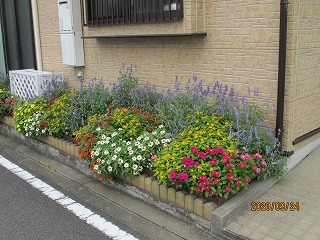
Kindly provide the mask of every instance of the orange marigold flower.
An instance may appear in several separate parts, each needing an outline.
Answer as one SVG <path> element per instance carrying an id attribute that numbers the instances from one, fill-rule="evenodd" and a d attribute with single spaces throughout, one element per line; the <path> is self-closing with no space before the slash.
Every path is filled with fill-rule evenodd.
<path id="1" fill-rule="evenodd" d="M 111 110 L 112 108 L 113 110 L 113 106 L 112 106 L 107 107 Z"/>
<path id="2" fill-rule="evenodd" d="M 96 142 L 96 139 L 93 138 L 91 141 L 92 141 L 92 143 Z"/>
<path id="3" fill-rule="evenodd" d="M 99 176 L 100 181 L 101 180 L 103 179 L 103 175 L 101 173 Z"/>
<path id="4" fill-rule="evenodd" d="M 108 180 L 111 181 L 113 180 L 113 177 L 112 176 L 108 176 Z"/>
<path id="5" fill-rule="evenodd" d="M 87 167 L 90 171 L 91 167 L 89 164 Z"/>
<path id="6" fill-rule="evenodd" d="M 88 137 L 86 134 L 83 138 L 85 142 L 88 138 Z"/>
<path id="7" fill-rule="evenodd" d="M 90 134 L 90 138 L 91 138 L 95 135 L 92 134 Z"/>
<path id="8" fill-rule="evenodd" d="M 88 147 L 90 147 L 91 143 L 90 145 L 90 142 L 86 142 L 85 146 Z"/>
<path id="9" fill-rule="evenodd" d="M 156 120 L 155 121 L 156 124 L 160 124 L 162 122 L 158 119 Z"/>
<path id="10" fill-rule="evenodd" d="M 111 117 L 109 117 L 108 120 L 111 121 L 114 119 Z"/>
<path id="11" fill-rule="evenodd" d="M 154 128 L 155 127 L 151 126 L 147 129 L 150 131 L 154 130 Z"/>
<path id="12" fill-rule="evenodd" d="M 147 116 L 142 116 L 144 117 L 141 119 L 146 120 L 149 118 Z"/>
<path id="13" fill-rule="evenodd" d="M 93 151 L 91 147 L 89 150 L 90 153 Z"/>
<path id="14" fill-rule="evenodd" d="M 102 124 L 103 127 L 107 127 L 108 125 L 107 121 L 106 123 Z"/>
<path id="15" fill-rule="evenodd" d="M 82 148 L 79 148 L 78 151 L 79 154 L 83 153 L 82 152 Z"/>

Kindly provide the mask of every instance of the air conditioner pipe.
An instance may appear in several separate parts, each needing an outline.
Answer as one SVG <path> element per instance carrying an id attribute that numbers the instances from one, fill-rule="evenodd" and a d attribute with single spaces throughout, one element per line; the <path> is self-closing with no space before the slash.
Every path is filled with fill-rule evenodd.
<path id="1" fill-rule="evenodd" d="M 39 22 L 38 15 L 37 0 L 31 0 L 32 17 L 33 21 L 34 39 L 35 52 L 37 65 L 37 70 L 43 71 L 42 70 L 42 61 L 41 50 L 40 37 Z"/>

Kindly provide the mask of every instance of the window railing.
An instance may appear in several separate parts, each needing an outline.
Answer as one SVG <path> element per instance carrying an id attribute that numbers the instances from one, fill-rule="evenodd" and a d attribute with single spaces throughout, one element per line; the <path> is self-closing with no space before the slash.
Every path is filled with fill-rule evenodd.
<path id="1" fill-rule="evenodd" d="M 183 18 L 183 0 L 85 0 L 85 13 L 86 19 L 85 21 L 86 25 L 104 25 L 126 23 L 149 22 L 169 21 L 173 21 L 178 20 Z"/>

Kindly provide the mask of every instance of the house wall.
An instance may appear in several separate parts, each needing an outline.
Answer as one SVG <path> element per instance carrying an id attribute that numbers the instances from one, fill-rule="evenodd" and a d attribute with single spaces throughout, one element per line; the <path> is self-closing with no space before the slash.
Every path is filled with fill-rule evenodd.
<path id="1" fill-rule="evenodd" d="M 259 100 L 265 103 L 269 101 L 272 108 L 276 107 L 278 63 L 279 21 L 280 2 L 273 0 L 232 0 L 226 1 L 184 0 L 184 19 L 176 22 L 132 24 L 108 26 L 88 27 L 83 27 L 83 35 L 88 36 L 103 36 L 125 34 L 135 34 L 207 32 L 207 37 L 175 37 L 133 38 L 111 39 L 84 39 L 85 55 L 85 67 L 76 68 L 62 65 L 61 47 L 59 35 L 57 1 L 43 0 L 38 2 L 42 54 L 43 58 L 43 69 L 49 71 L 63 71 L 70 87 L 78 87 L 77 72 L 83 71 L 85 80 L 89 81 L 94 77 L 101 79 L 106 83 L 116 81 L 122 63 L 137 65 L 138 69 L 136 73 L 142 83 L 148 81 L 155 84 L 159 87 L 165 88 L 172 86 L 177 74 L 183 83 L 195 74 L 204 81 L 206 85 L 213 85 L 217 80 L 235 88 L 242 95 L 247 96 L 248 85 L 252 88 L 259 88 Z M 307 82 L 312 77 L 319 90 L 319 77 L 315 71 L 315 66 L 319 61 L 319 47 L 316 43 L 317 33 L 312 30 L 312 41 L 305 34 L 316 27 L 304 20 L 295 25 L 297 20 L 302 20 L 301 13 L 310 9 L 306 6 L 299 10 L 297 4 L 308 1 L 302 0 L 289 5 L 296 10 L 291 10 L 290 29 L 305 28 L 303 32 L 292 30 L 290 48 L 292 52 L 288 54 L 288 68 L 289 82 L 286 88 L 286 106 L 285 121 L 287 130 L 284 134 L 285 148 L 289 150 L 293 148 L 291 141 L 310 127 L 304 127 L 295 132 L 297 126 L 303 125 L 301 106 L 314 98 L 313 91 L 314 87 L 309 86 Z M 300 85 L 308 85 L 308 97 L 303 97 L 296 86 Z M 272 113 L 269 118 L 271 127 L 275 129 L 275 117 Z M 320 14 L 313 9 L 314 21 Z M 314 52 L 310 46 L 318 46 L 318 52 Z M 302 44 L 297 47 L 296 38 Z M 313 73 L 307 72 L 312 65 Z M 315 121 L 310 120 L 310 124 L 316 125 Z"/>
<path id="2" fill-rule="evenodd" d="M 286 101 L 286 109 L 284 118 L 287 132 L 284 136 L 284 143 L 291 146 L 292 141 L 305 134 L 320 127 L 320 73 L 319 69 L 320 63 L 320 1 L 316 0 L 313 1 L 301 0 L 296 1 L 289 5 L 289 10 L 287 58 Z M 319 134 L 292 147 L 295 150 L 308 143 L 320 137 Z"/>

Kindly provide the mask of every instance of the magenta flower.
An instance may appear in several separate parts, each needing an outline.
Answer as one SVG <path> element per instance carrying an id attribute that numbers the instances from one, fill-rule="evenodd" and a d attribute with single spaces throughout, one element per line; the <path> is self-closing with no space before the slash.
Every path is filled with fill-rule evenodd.
<path id="1" fill-rule="evenodd" d="M 172 171 L 169 176 L 169 180 L 171 180 L 175 178 L 176 178 L 177 173 L 174 171 Z"/>
<path id="2" fill-rule="evenodd" d="M 245 154 L 241 154 L 241 158 L 245 161 L 248 162 L 250 158 L 249 154 L 247 153 Z"/>
<path id="3" fill-rule="evenodd" d="M 244 180 L 246 183 L 250 183 L 251 181 L 251 180 L 245 177 L 244 176 Z"/>
<path id="4" fill-rule="evenodd" d="M 220 182 L 220 178 L 216 178 L 214 181 L 215 183 L 219 183 Z"/>
<path id="5" fill-rule="evenodd" d="M 185 167 L 191 168 L 193 166 L 194 160 L 190 158 L 184 157 L 182 159 L 182 163 L 184 164 L 184 168 Z"/>
<path id="6" fill-rule="evenodd" d="M 201 193 L 202 192 L 201 188 L 197 188 L 196 191 L 197 193 Z"/>
<path id="7" fill-rule="evenodd" d="M 201 187 L 205 187 L 206 186 L 206 182 L 200 182 L 199 185 Z"/>
<path id="8" fill-rule="evenodd" d="M 216 164 L 217 160 L 218 159 L 214 158 L 212 159 L 208 162 L 212 165 Z"/>
<path id="9" fill-rule="evenodd" d="M 205 186 L 205 191 L 210 191 L 210 187 L 209 186 Z"/>
<path id="10" fill-rule="evenodd" d="M 255 170 L 257 169 L 257 166 L 256 165 L 252 165 L 252 169 Z"/>
<path id="11" fill-rule="evenodd" d="M 205 159 L 206 157 L 206 153 L 204 152 L 199 152 L 198 155 L 199 158 Z"/>
<path id="12" fill-rule="evenodd" d="M 226 174 L 229 181 L 232 181 L 234 177 L 232 173 L 230 172 L 229 172 Z"/>
<path id="13" fill-rule="evenodd" d="M 197 153 L 197 151 L 198 151 L 196 147 L 191 147 L 191 152 L 193 153 Z"/>
<path id="14" fill-rule="evenodd" d="M 188 173 L 181 173 L 178 175 L 180 180 L 184 181 L 188 180 L 188 176 L 189 178 Z"/>
<path id="15" fill-rule="evenodd" d="M 151 158 L 152 159 L 156 159 L 158 157 L 156 155 L 152 155 Z"/>
<path id="16" fill-rule="evenodd" d="M 240 164 L 239 162 L 239 167 L 241 168 L 245 168 L 246 166 L 246 164 L 241 162 Z"/>
<path id="17" fill-rule="evenodd" d="M 231 190 L 230 186 L 226 186 L 226 192 L 230 193 L 231 191 Z"/>
<path id="18" fill-rule="evenodd" d="M 194 165 L 196 166 L 200 166 L 200 163 L 199 162 L 195 162 Z"/>
<path id="19" fill-rule="evenodd" d="M 230 169 L 234 167 L 229 163 L 227 165 L 226 163 L 226 168 Z"/>
<path id="20" fill-rule="evenodd" d="M 235 180 L 235 185 L 238 186 L 241 184 L 239 180 L 237 180 L 239 179 Z"/>
<path id="21" fill-rule="evenodd" d="M 265 160 L 263 160 L 262 159 L 261 164 L 267 166 L 267 164 Z"/>
<path id="22" fill-rule="evenodd" d="M 211 196 L 215 195 L 215 192 L 214 191 L 210 191 L 210 195 L 213 195 Z"/>
<path id="23" fill-rule="evenodd" d="M 212 174 L 215 175 L 217 177 L 219 177 L 220 173 L 218 171 L 214 170 L 213 169 Z"/>
<path id="24" fill-rule="evenodd" d="M 221 154 L 219 153 L 223 154 L 223 152 L 224 152 L 222 148 L 216 148 L 211 151 L 215 154 Z"/>
<path id="25" fill-rule="evenodd" d="M 260 173 L 261 171 L 260 167 L 259 169 L 258 167 L 256 170 L 257 173 Z"/>
<path id="26" fill-rule="evenodd" d="M 254 154 L 255 157 L 262 158 L 262 155 L 261 154 L 257 152 L 258 153 Z"/>

